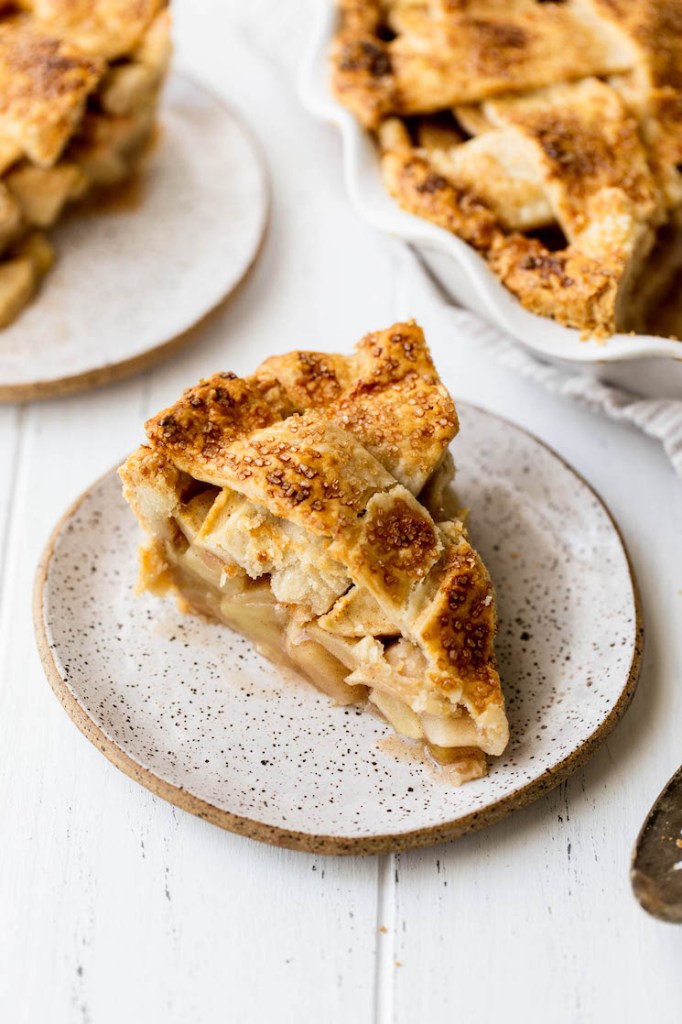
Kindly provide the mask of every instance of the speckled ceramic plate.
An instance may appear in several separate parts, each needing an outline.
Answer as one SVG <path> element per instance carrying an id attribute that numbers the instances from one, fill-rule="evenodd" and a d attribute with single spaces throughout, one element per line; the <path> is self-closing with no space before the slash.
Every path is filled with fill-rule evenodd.
<path id="1" fill-rule="evenodd" d="M 559 783 L 592 752 L 624 712 L 636 685 L 642 636 L 635 587 L 622 541 L 607 511 L 589 487 L 549 449 L 511 424 L 461 403 L 461 432 L 454 445 L 460 496 L 471 509 L 473 535 L 496 581 L 501 622 L 497 647 L 513 736 L 506 755 L 492 761 L 489 777 L 456 788 L 410 741 L 398 739 L 381 719 L 362 709 L 338 707 L 308 684 L 287 679 L 225 627 L 179 614 L 173 601 L 133 595 L 139 530 L 123 499 L 113 471 L 87 491 L 56 528 L 38 572 L 35 611 L 39 649 L 51 686 L 76 724 L 118 767 L 164 798 L 219 825 L 254 838 L 296 848 L 333 853 L 369 853 L 429 844 L 486 825 Z"/>
<path id="2" fill-rule="evenodd" d="M 159 139 L 145 161 L 141 175 L 117 197 L 71 213 L 51 234 L 59 256 L 36 298 L 10 327 L 0 331 L 0 401 L 28 400 L 90 388 L 138 372 L 195 337 L 193 329 L 234 291 L 257 256 L 267 220 L 268 188 L 264 165 L 252 138 L 221 99 L 186 77 L 173 73 L 166 86 L 161 106 Z"/>

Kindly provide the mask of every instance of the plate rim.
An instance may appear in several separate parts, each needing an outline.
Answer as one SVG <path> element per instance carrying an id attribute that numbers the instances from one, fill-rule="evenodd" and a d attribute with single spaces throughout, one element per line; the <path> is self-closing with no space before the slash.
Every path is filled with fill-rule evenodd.
<path id="1" fill-rule="evenodd" d="M 623 688 L 610 712 L 579 747 L 569 752 L 554 768 L 550 768 L 518 790 L 502 797 L 489 806 L 473 811 L 457 819 L 400 833 L 347 837 L 305 832 L 268 824 L 218 807 L 184 788 L 167 781 L 136 761 L 102 731 L 72 691 L 57 667 L 48 636 L 44 612 L 45 589 L 56 544 L 64 528 L 95 489 L 118 469 L 118 464 L 99 476 L 72 502 L 53 527 L 37 566 L 33 590 L 33 619 L 36 644 L 43 669 L 53 692 L 76 727 L 107 759 L 126 775 L 169 803 L 227 831 L 271 845 L 314 854 L 335 855 L 376 855 L 426 847 L 450 841 L 493 824 L 534 801 L 560 784 L 586 763 L 623 717 L 635 694 L 640 676 L 645 637 L 640 591 L 631 558 L 620 528 L 609 508 L 595 488 L 555 449 L 530 431 L 507 418 L 475 403 L 455 400 L 455 404 L 476 410 L 520 431 L 547 450 L 589 491 L 607 516 L 621 545 L 632 590 L 634 611 L 634 640 L 632 657 Z"/>
<path id="2" fill-rule="evenodd" d="M 0 404 L 8 404 L 58 398 L 96 389 L 136 375 L 168 358 L 185 346 L 225 309 L 227 305 L 241 290 L 262 253 L 267 237 L 272 207 L 272 187 L 262 146 L 252 130 L 219 91 L 194 74 L 173 67 L 167 80 L 174 78 L 188 83 L 212 98 L 236 124 L 252 148 L 263 190 L 263 207 L 257 242 L 240 275 L 218 299 L 190 326 L 140 353 L 120 361 L 61 377 L 16 384 L 0 384 Z M 143 164 L 149 155 L 148 151 L 143 158 Z M 40 292 L 32 301 L 39 301 Z"/>

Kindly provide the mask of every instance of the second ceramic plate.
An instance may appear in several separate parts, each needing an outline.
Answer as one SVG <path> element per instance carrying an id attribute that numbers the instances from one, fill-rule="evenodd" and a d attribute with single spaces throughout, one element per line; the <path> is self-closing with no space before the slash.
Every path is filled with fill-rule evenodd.
<path id="1" fill-rule="evenodd" d="M 223 101 L 202 86 L 174 72 L 169 78 L 160 108 L 161 137 L 145 161 L 139 178 L 116 199 L 73 211 L 51 234 L 59 256 L 36 298 L 10 327 L 0 331 L 0 401 L 18 401 L 68 393 L 103 384 L 141 370 L 189 340 L 191 330 L 236 288 L 257 256 L 267 221 L 268 187 L 263 162 L 251 137 Z"/>
<path id="2" fill-rule="evenodd" d="M 118 767 L 166 799 L 221 826 L 264 841 L 328 853 L 372 853 L 434 843 L 488 824 L 558 783 L 596 748 L 624 711 L 636 685 L 642 636 L 635 587 L 619 532 L 599 499 L 565 463 L 533 437 L 489 413 L 458 403 L 462 429 L 453 449 L 458 467 L 458 494 L 471 511 L 472 532 L 496 582 L 500 611 L 498 653 L 513 738 L 504 756 L 492 761 L 489 776 L 458 788 L 410 742 L 396 737 L 386 723 L 366 710 L 335 706 L 310 685 L 285 678 L 235 633 L 202 619 L 180 615 L 173 601 L 134 595 L 138 530 L 113 471 L 91 488 L 57 526 L 38 573 L 35 610 L 38 645 L 51 686 L 77 725 Z"/>

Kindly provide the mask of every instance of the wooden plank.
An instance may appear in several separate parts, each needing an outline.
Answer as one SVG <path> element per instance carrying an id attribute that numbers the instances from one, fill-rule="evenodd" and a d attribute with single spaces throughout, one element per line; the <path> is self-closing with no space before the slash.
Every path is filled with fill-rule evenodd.
<path id="1" fill-rule="evenodd" d="M 28 1008 L 26 1019 L 49 1019 L 50 1012 L 41 1013 L 33 1004 L 43 998 L 59 1003 L 57 980 L 69 954 L 63 933 L 64 922 L 89 911 L 87 894 L 91 852 L 86 845 L 71 844 L 71 827 L 79 818 L 78 791 L 89 782 L 86 767 L 91 751 L 79 737 L 50 692 L 35 653 L 31 614 L 34 569 L 51 529 L 59 515 L 91 479 L 109 467 L 117 457 L 126 422 L 139 404 L 139 385 L 128 385 L 125 400 L 121 388 L 27 408 L 20 445 L 21 457 L 13 484 L 3 585 L 6 596 L 0 617 L 0 746 L 4 752 L 0 768 L 0 800 L 4 835 L 9 837 L 0 874 L 0 951 L 6 966 L 0 984 L 12 988 L 0 1005 L 11 1007 L 10 1018 L 21 1019 L 20 1008 Z M 73 944 L 82 941 L 74 928 Z M 106 813 L 106 804 L 101 803 L 99 817 Z M 93 836 L 96 841 L 99 827 L 93 823 Z"/>
<path id="2" fill-rule="evenodd" d="M 19 462 L 21 431 L 24 419 L 25 411 L 23 407 L 0 407 L 0 477 L 4 482 L 4 486 L 0 492 L 0 582 L 2 578 L 2 572 L 6 558 L 8 541 L 8 528 L 14 493 L 14 487 Z M 0 588 L 0 609 L 3 601 L 3 590 Z"/>

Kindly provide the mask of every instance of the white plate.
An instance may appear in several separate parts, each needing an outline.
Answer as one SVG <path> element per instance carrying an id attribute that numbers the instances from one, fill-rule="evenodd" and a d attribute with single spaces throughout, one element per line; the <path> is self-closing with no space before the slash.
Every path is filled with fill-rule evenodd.
<path id="1" fill-rule="evenodd" d="M 682 343 L 662 337 L 620 334 L 609 338 L 606 343 L 594 340 L 581 341 L 580 332 L 528 312 L 501 283 L 478 253 L 455 235 L 401 209 L 387 192 L 382 182 L 374 143 L 352 114 L 333 97 L 329 85 L 329 50 L 337 23 L 337 8 L 334 0 L 323 0 L 316 7 L 310 52 L 302 70 L 300 89 L 303 102 L 314 115 L 337 125 L 341 131 L 344 147 L 344 172 L 347 190 L 357 212 L 367 222 L 414 245 L 455 300 L 504 330 L 528 347 L 540 358 L 617 384 L 642 394 L 657 397 L 682 397 Z"/>
<path id="2" fill-rule="evenodd" d="M 253 140 L 222 100 L 197 83 L 174 72 L 170 77 L 161 103 L 161 137 L 143 164 L 141 176 L 127 195 L 135 201 L 94 204 L 92 211 L 74 211 L 51 233 L 59 256 L 36 298 L 11 326 L 0 331 L 0 401 L 16 401 L 70 392 L 96 386 L 141 370 L 194 336 L 188 333 L 235 289 L 257 256 L 267 220 L 268 186 L 263 162 Z"/>
<path id="3" fill-rule="evenodd" d="M 562 781 L 591 753 L 621 716 L 636 686 L 642 637 L 635 590 L 624 546 L 608 513 L 590 488 L 548 448 L 506 421 L 461 403 L 461 434 L 454 444 L 460 497 L 472 509 L 473 535 L 496 581 L 501 617 L 497 648 L 513 736 L 506 755 L 492 761 L 489 777 L 456 788 L 420 754 L 419 745 L 397 738 L 387 724 L 368 711 L 338 707 L 308 684 L 283 676 L 229 629 L 177 612 L 174 601 L 134 595 L 138 530 L 113 471 L 88 490 L 56 528 L 37 574 L 35 610 L 36 633 L 43 663 L 53 689 L 80 729 L 121 769 L 164 798 L 225 828 L 280 845 L 332 853 L 366 853 L 430 844 L 482 827 Z"/>

